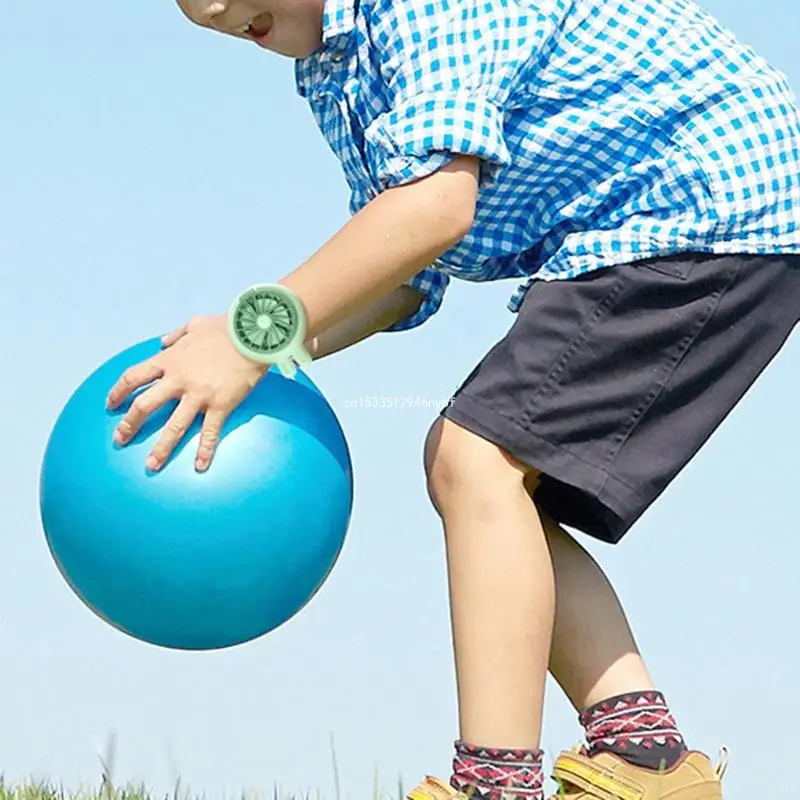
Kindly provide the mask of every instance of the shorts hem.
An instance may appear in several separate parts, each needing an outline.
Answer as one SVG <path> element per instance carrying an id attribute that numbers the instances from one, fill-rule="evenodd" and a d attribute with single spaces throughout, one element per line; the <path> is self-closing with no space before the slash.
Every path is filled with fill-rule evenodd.
<path id="1" fill-rule="evenodd" d="M 571 522 L 569 511 L 545 482 L 537 490 L 534 500 L 554 522 L 573 527 L 594 538 L 609 544 L 617 544 L 653 501 L 644 498 L 604 468 L 598 467 L 553 444 L 519 423 L 484 406 L 465 394 L 459 393 L 447 407 L 441 411 L 441 415 L 502 448 L 519 461 L 540 472 L 543 476 L 578 490 L 591 499 L 604 519 L 593 524 Z"/>

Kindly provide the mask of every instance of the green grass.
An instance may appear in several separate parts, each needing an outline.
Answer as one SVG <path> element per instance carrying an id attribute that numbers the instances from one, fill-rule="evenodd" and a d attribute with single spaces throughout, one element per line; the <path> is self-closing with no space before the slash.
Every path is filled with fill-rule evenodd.
<path id="1" fill-rule="evenodd" d="M 214 800 L 205 795 L 194 793 L 182 787 L 179 779 L 172 792 L 164 794 L 153 794 L 144 785 L 115 786 L 113 778 L 116 744 L 116 738 L 113 734 L 107 741 L 105 754 L 98 754 L 101 766 L 101 779 L 98 787 L 79 790 L 67 790 L 62 786 L 47 781 L 35 781 L 14 785 L 8 784 L 0 773 L 0 800 Z M 300 792 L 282 792 L 276 784 L 270 791 L 244 792 L 237 797 L 224 800 L 323 800 L 321 794 L 316 791 Z M 388 793 L 380 789 L 379 775 L 375 770 L 372 797 L 360 800 L 403 800 L 405 793 L 402 779 L 398 780 L 395 792 Z M 335 788 L 333 796 L 324 800 L 342 800 L 340 788 L 339 773 L 333 737 L 330 741 L 334 784 Z"/>
<path id="2" fill-rule="evenodd" d="M 103 787 L 75 792 L 67 792 L 61 787 L 45 782 L 34 782 L 18 785 L 9 785 L 0 779 L 0 800 L 176 800 L 172 797 L 166 798 L 154 798 L 143 788 L 110 789 Z"/>
<path id="3" fill-rule="evenodd" d="M 143 786 L 130 786 L 122 788 L 113 788 L 105 786 L 95 789 L 68 792 L 62 787 L 44 782 L 23 784 L 12 786 L 0 780 L 0 800 L 206 800 L 202 795 L 197 796 L 186 793 L 181 794 L 171 793 L 164 795 L 153 795 Z M 268 795 L 251 793 L 242 795 L 236 800 L 321 800 L 316 793 L 298 794 L 279 794 L 276 790 Z"/>
<path id="4" fill-rule="evenodd" d="M 155 795 L 151 793 L 143 786 L 112 787 L 101 783 L 100 787 L 74 791 L 68 791 L 61 786 L 46 782 L 30 782 L 11 786 L 0 778 L 0 800 L 213 800 L 203 795 L 186 791 Z M 274 787 L 272 791 L 263 793 L 249 792 L 226 800 L 323 800 L 319 792 L 285 793 Z M 389 798 L 385 793 L 375 791 L 372 798 L 364 798 L 364 800 L 397 800 L 393 797 Z"/>

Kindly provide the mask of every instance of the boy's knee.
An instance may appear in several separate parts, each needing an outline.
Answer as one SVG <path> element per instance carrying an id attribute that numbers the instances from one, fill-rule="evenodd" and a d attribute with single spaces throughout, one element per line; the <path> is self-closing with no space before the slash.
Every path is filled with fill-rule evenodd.
<path id="1" fill-rule="evenodd" d="M 425 444 L 424 460 L 429 495 L 434 506 L 442 514 L 450 503 L 477 502 L 501 502 L 507 492 L 518 492 L 520 487 L 527 488 L 536 478 L 536 472 L 515 459 L 499 446 L 444 418 L 439 418 L 430 428 Z"/>

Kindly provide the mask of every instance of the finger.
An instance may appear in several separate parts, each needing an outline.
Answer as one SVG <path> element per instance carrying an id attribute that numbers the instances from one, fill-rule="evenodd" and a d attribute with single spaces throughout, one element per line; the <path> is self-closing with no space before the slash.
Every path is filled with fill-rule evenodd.
<path id="1" fill-rule="evenodd" d="M 110 391 L 107 398 L 107 407 L 114 410 L 120 405 L 137 389 L 163 377 L 163 368 L 160 362 L 154 359 L 150 359 L 128 369 L 124 372 Z"/>
<path id="2" fill-rule="evenodd" d="M 163 348 L 167 348 L 175 344 L 177 341 L 185 336 L 188 331 L 188 322 L 179 328 L 163 336 L 161 342 Z"/>
<path id="3" fill-rule="evenodd" d="M 147 469 L 157 471 L 162 468 L 191 427 L 201 408 L 201 404 L 197 399 L 184 395 L 165 426 L 158 441 L 152 450 L 146 463 Z"/>
<path id="4" fill-rule="evenodd" d="M 180 391 L 165 381 L 160 381 L 152 387 L 136 397 L 115 430 L 114 441 L 120 445 L 128 443 L 138 432 L 148 417 L 159 408 L 171 400 L 175 399 Z"/>
<path id="5" fill-rule="evenodd" d="M 228 416 L 228 411 L 220 409 L 210 409 L 205 412 L 195 464 L 196 470 L 202 472 L 208 469 L 218 446 L 223 426 Z"/>

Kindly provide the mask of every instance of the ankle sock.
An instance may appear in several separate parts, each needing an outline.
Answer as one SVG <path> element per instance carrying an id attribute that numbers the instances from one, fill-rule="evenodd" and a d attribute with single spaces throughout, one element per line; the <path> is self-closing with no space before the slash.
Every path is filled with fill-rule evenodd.
<path id="1" fill-rule="evenodd" d="M 543 772 L 543 754 L 541 750 L 524 750 L 481 747 L 459 740 L 455 744 L 455 755 L 453 761 L 453 772 L 450 783 L 453 788 L 479 800 L 507 800 L 512 797 L 521 800 L 542 800 L 544 779 Z"/>
<path id="2" fill-rule="evenodd" d="M 580 723 L 585 728 L 589 753 L 612 752 L 631 764 L 649 769 L 671 768 L 687 749 L 663 695 L 656 691 L 640 691 L 610 698 L 585 710 L 579 715 Z"/>

